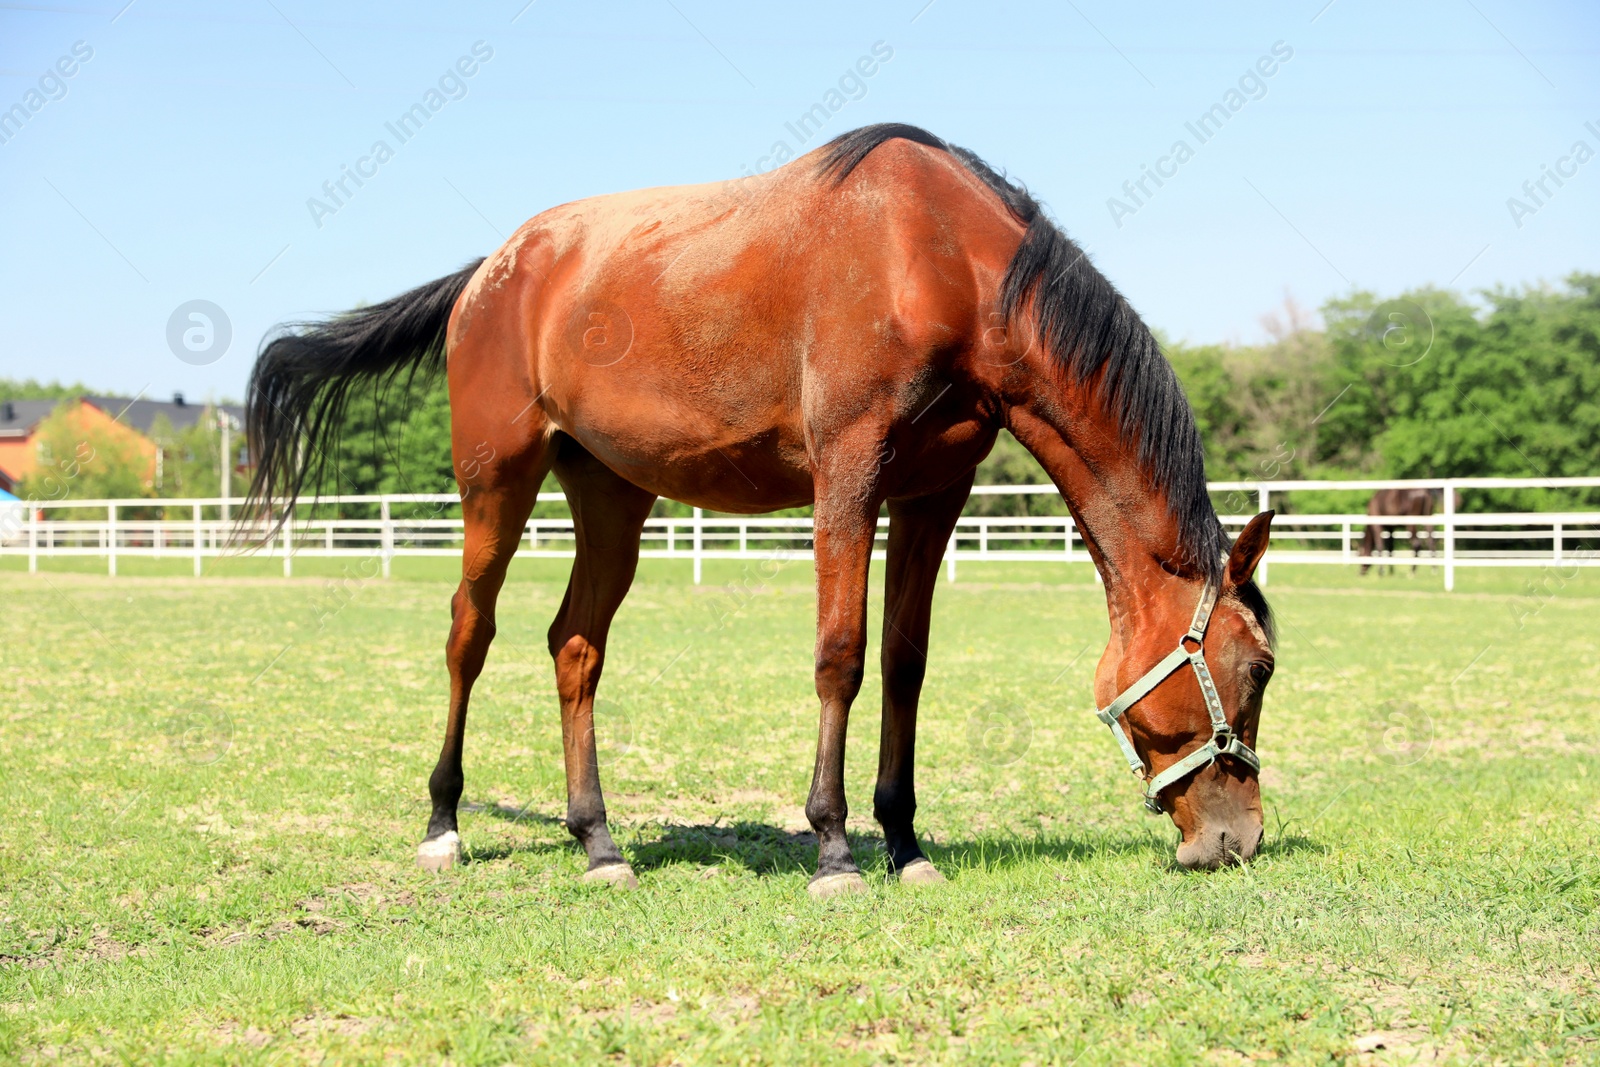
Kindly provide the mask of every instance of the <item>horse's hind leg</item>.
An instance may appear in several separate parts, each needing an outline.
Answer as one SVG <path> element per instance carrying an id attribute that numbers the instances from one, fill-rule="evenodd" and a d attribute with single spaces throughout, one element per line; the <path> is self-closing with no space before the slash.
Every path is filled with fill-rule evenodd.
<path id="1" fill-rule="evenodd" d="M 972 480 L 970 476 L 933 497 L 889 502 L 890 523 L 887 548 L 885 606 L 882 646 L 883 704 L 878 775 L 874 796 L 874 816 L 883 827 L 889 866 L 908 884 L 944 881 L 942 876 L 922 854 L 913 826 L 916 804 L 914 784 L 914 755 L 918 703 L 926 669 L 932 601 L 948 540 L 967 498 Z"/>
<path id="2" fill-rule="evenodd" d="M 497 438 L 493 447 L 461 446 L 468 436 L 458 424 L 454 441 L 461 490 L 464 527 L 463 577 L 451 602 L 451 626 L 445 649 L 451 692 L 445 736 L 438 761 L 429 781 L 432 812 L 425 839 L 418 848 L 418 865 L 436 871 L 452 867 L 462 855 L 456 812 L 464 784 L 462 761 L 466 718 L 471 689 L 482 670 L 495 630 L 495 607 L 507 568 L 523 533 L 549 462 L 544 438 L 525 420 L 517 443 Z"/>
<path id="3" fill-rule="evenodd" d="M 563 603 L 549 631 L 549 649 L 554 660 L 560 704 L 568 802 L 566 826 L 588 854 L 586 879 L 636 887 L 637 879 L 609 833 L 599 774 L 593 704 L 602 672 L 608 629 L 635 576 L 642 528 L 656 497 L 612 472 L 569 437 L 558 435 L 553 468 L 566 493 L 575 524 L 576 556 Z"/>

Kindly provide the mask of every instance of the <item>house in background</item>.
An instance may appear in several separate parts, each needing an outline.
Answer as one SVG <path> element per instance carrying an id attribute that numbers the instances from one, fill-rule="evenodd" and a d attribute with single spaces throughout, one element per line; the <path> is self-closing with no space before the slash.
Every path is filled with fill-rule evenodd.
<path id="1" fill-rule="evenodd" d="M 14 494 L 22 478 L 37 467 L 37 443 L 32 440 L 37 425 L 52 413 L 61 401 L 53 400 L 19 400 L 15 401 L 0 401 L 0 489 Z"/>
<path id="2" fill-rule="evenodd" d="M 152 485 L 158 483 L 162 453 L 151 434 L 158 417 L 165 416 L 174 431 L 187 430 L 204 418 L 216 418 L 218 410 L 229 420 L 234 442 L 238 443 L 234 459 L 234 471 L 246 470 L 242 433 L 244 409 L 237 405 L 189 404 L 179 392 L 169 401 L 155 401 L 138 398 L 85 396 L 70 400 L 0 400 L 0 489 L 14 493 L 21 480 L 39 467 L 41 460 L 37 427 L 63 404 L 71 405 L 69 417 L 76 425 L 124 437 L 148 463 L 143 480 Z"/>

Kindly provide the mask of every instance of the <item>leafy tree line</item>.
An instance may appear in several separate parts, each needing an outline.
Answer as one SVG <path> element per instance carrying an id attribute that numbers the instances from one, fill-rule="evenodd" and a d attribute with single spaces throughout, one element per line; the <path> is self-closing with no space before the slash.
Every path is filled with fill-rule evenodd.
<path id="1" fill-rule="evenodd" d="M 92 390 L 81 384 L 41 383 L 33 379 L 16 379 L 0 377 L 0 400 L 64 400 L 90 394 Z"/>
<path id="2" fill-rule="evenodd" d="M 1600 474 L 1600 275 L 1574 274 L 1561 286 L 1484 291 L 1480 307 L 1451 292 L 1420 288 L 1388 301 L 1361 291 L 1323 305 L 1321 329 L 1292 304 L 1264 321 L 1269 340 L 1259 345 L 1163 345 L 1193 405 L 1213 480 L 1272 481 L 1348 477 L 1562 476 Z M 370 390 L 353 396 L 339 443 L 328 456 L 321 491 L 345 494 L 454 492 L 448 398 L 442 380 L 420 381 L 382 397 Z M 110 461 L 101 465 L 106 483 L 91 486 L 86 472 L 72 495 L 212 495 L 220 468 L 215 428 L 202 425 L 162 442 L 172 460 L 160 491 L 125 484 Z M 1600 495 L 1592 491 L 1537 490 L 1469 492 L 1467 508 L 1597 507 Z M 1048 481 L 1036 462 L 1006 433 L 978 471 L 979 484 L 1022 484 Z M 1054 495 L 1023 498 L 976 497 L 969 504 L 969 513 L 1061 513 L 1063 505 Z M 1285 503 L 1302 512 L 1362 510 L 1366 493 L 1297 493 Z M 12 397 L 81 395 L 83 388 L 0 381 L 0 392 Z M 1251 510 L 1254 499 L 1217 500 L 1220 511 Z M 659 514 L 687 514 L 683 506 L 662 501 Z"/>
<path id="3" fill-rule="evenodd" d="M 1265 320 L 1269 341 L 1255 346 L 1164 344 L 1164 349 L 1185 387 L 1206 447 L 1208 474 L 1214 480 L 1282 481 L 1287 479 L 1583 476 L 1600 474 L 1600 275 L 1575 274 L 1561 287 L 1487 291 L 1480 309 L 1454 293 L 1422 288 L 1388 301 L 1363 291 L 1324 304 L 1320 331 L 1290 304 L 1285 314 Z M 1600 494 L 1590 490 L 1478 490 L 1465 493 L 1464 507 L 1479 510 L 1597 506 Z M 1009 437 L 1004 437 L 979 472 L 979 482 L 1005 484 L 1046 480 L 1034 461 Z M 1288 502 L 1300 512 L 1363 510 L 1367 493 L 1296 492 Z M 1218 499 L 1219 510 L 1251 510 L 1253 501 Z M 1028 501 L 1039 513 L 1058 509 L 1059 503 L 1042 496 Z M 1012 502 L 990 497 L 973 503 L 1001 510 Z"/>

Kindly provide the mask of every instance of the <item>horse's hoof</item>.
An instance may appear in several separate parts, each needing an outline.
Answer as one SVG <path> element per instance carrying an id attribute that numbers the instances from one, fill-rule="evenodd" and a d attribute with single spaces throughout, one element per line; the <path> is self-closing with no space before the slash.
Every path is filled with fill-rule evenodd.
<path id="1" fill-rule="evenodd" d="M 608 883 L 614 887 L 625 889 L 635 889 L 639 887 L 639 883 L 630 865 L 624 861 L 589 869 L 582 877 L 583 882 L 598 883 Z"/>
<path id="2" fill-rule="evenodd" d="M 859 894 L 868 892 L 868 885 L 860 873 L 854 871 L 814 877 L 807 886 L 808 892 L 817 899 L 825 899 L 838 896 Z"/>
<path id="3" fill-rule="evenodd" d="M 449 831 L 436 838 L 424 841 L 418 846 L 417 859 L 418 864 L 422 869 L 434 872 L 442 872 L 450 869 L 463 859 L 463 851 L 459 834 L 455 831 Z"/>
<path id="4" fill-rule="evenodd" d="M 943 883 L 947 880 L 931 862 L 924 858 L 917 858 L 900 869 L 899 877 L 902 884 L 911 885 L 927 885 Z"/>

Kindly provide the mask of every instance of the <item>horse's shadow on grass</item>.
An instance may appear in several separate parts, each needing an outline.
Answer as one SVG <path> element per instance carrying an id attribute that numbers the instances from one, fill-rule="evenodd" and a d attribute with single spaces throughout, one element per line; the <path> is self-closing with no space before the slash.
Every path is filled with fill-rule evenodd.
<path id="1" fill-rule="evenodd" d="M 1330 849 L 1325 843 L 1298 833 L 1288 833 L 1280 835 L 1269 835 L 1262 844 L 1258 854 L 1262 856 L 1291 856 L 1302 853 L 1326 854 Z"/>
<path id="2" fill-rule="evenodd" d="M 658 822 L 619 829 L 618 841 L 634 868 L 640 872 L 683 865 L 707 868 L 733 862 L 760 876 L 809 874 L 815 865 L 817 840 L 811 831 L 796 832 L 759 820 L 742 820 L 730 823 L 696 824 Z M 924 851 L 947 875 L 974 870 L 1005 870 L 1046 860 L 1072 865 L 1121 856 L 1141 857 L 1154 864 L 1177 870 L 1172 833 L 1148 829 L 1073 834 L 1045 833 L 1029 836 L 999 831 L 946 841 L 923 838 Z M 472 848 L 472 862 L 487 862 L 526 852 L 581 852 L 575 840 Z M 527 823 L 564 829 L 563 819 L 498 803 L 464 808 L 512 823 Z M 852 831 L 847 838 L 863 871 L 882 871 L 886 865 L 880 836 Z M 1292 855 L 1304 852 L 1326 852 L 1326 846 L 1301 834 L 1270 838 L 1262 846 L 1262 855 Z"/>
<path id="3" fill-rule="evenodd" d="M 560 828 L 564 833 L 565 821 L 557 817 L 530 810 L 531 805 L 518 808 L 502 803 L 488 804 L 463 803 L 460 809 L 463 813 L 484 815 L 514 824 L 523 823 L 531 825 Z M 520 853 L 576 849 L 576 841 L 567 841 L 559 844 L 544 842 L 528 845 L 498 844 L 481 847 L 468 847 L 468 863 L 483 863 L 507 858 Z"/>

